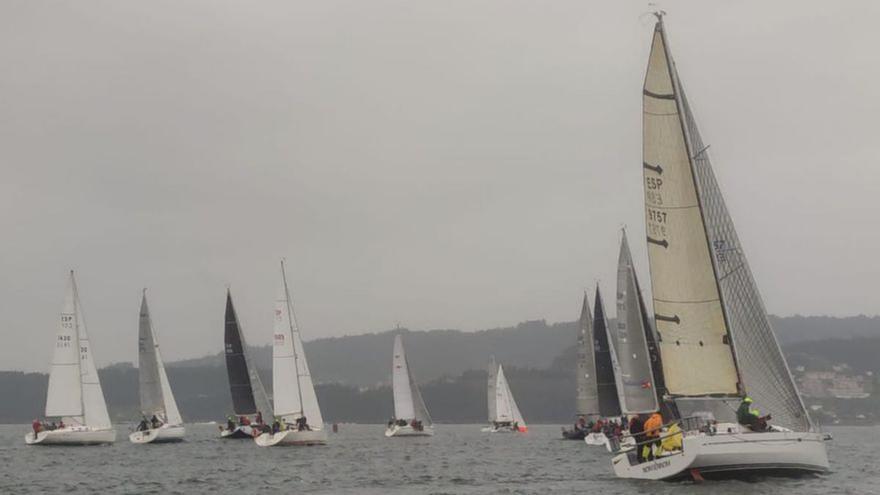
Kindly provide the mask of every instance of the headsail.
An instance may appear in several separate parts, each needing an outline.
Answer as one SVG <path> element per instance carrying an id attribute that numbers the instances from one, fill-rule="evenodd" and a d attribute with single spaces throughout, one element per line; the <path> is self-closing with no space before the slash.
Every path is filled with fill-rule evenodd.
<path id="1" fill-rule="evenodd" d="M 394 402 L 395 418 L 408 420 L 415 419 L 420 421 L 426 426 L 431 424 L 431 419 L 409 365 L 402 342 L 402 338 L 399 334 L 395 336 L 393 351 L 392 385 Z"/>
<path id="2" fill-rule="evenodd" d="M 139 340 L 138 344 L 139 352 L 139 383 L 141 412 L 148 417 L 155 414 L 168 424 L 173 425 L 181 424 L 182 420 L 167 377 L 156 336 L 153 327 L 144 290 L 141 303 L 139 323 Z"/>
<path id="3" fill-rule="evenodd" d="M 580 328 L 577 339 L 577 372 L 576 381 L 577 387 L 576 406 L 577 414 L 591 416 L 599 415 L 600 411 L 597 380 L 597 365 L 594 350 L 594 326 L 587 295 L 585 291 L 584 295 L 581 314 L 579 322 Z"/>
<path id="4" fill-rule="evenodd" d="M 521 427 L 525 426 L 524 420 L 516 403 L 505 376 L 502 365 L 498 365 L 496 387 L 496 414 L 495 421 L 502 422 L 516 422 Z"/>
<path id="5" fill-rule="evenodd" d="M 610 345 L 607 317 L 598 284 L 597 283 L 594 306 L 594 346 L 599 407 L 599 412 L 602 417 L 613 417 L 621 415 L 620 398 L 616 369 L 617 369 L 615 352 Z"/>
<path id="6" fill-rule="evenodd" d="M 710 394 L 736 396 L 746 392 L 773 414 L 775 423 L 798 430 L 811 429 L 811 424 L 769 323 L 766 312 L 714 175 L 708 156 L 670 54 L 662 19 L 656 25 L 644 91 L 644 165 L 647 226 L 655 309 L 666 385 L 671 395 L 697 397 Z"/>
<path id="7" fill-rule="evenodd" d="M 232 301 L 230 290 L 227 290 L 227 296 L 225 312 L 225 331 L 224 336 L 227 373 L 233 405 L 233 410 L 236 415 L 253 415 L 259 410 L 265 419 L 273 418 L 272 408 L 255 365 L 248 356 L 248 347 Z"/>
<path id="8" fill-rule="evenodd" d="M 276 300 L 273 348 L 273 390 L 275 414 L 283 417 L 287 422 L 292 422 L 301 417 L 305 416 L 311 428 L 315 430 L 323 428 L 323 420 L 310 374 L 299 330 L 296 324 L 282 260 L 281 267 L 281 283 Z"/>
<path id="9" fill-rule="evenodd" d="M 622 389 L 622 409 L 626 414 L 656 412 L 659 408 L 646 340 L 646 331 L 640 305 L 633 264 L 625 233 L 621 241 L 618 267 L 616 336 L 615 345 L 620 366 Z"/>

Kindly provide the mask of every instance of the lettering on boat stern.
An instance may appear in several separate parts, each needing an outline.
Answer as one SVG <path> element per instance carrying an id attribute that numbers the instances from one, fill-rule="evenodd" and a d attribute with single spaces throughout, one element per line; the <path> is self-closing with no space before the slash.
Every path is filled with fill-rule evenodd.
<path id="1" fill-rule="evenodd" d="M 642 467 L 643 473 L 646 473 L 659 470 L 671 466 L 671 459 L 666 459 L 664 460 L 656 461 L 650 464 Z"/>

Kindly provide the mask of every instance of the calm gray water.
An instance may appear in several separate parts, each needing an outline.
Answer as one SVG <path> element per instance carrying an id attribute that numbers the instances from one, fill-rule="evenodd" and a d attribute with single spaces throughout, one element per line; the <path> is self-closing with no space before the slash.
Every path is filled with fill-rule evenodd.
<path id="1" fill-rule="evenodd" d="M 525 494 L 582 493 L 621 494 L 637 493 L 674 494 L 856 494 L 880 493 L 880 476 L 877 467 L 880 449 L 880 427 L 843 427 L 828 429 L 836 438 L 827 444 L 833 472 L 825 476 L 802 479 L 766 479 L 758 482 L 722 481 L 699 484 L 625 481 L 614 478 L 605 449 L 588 447 L 582 442 L 558 440 L 559 426 L 532 426 L 526 435 L 481 434 L 478 425 L 437 425 L 435 437 L 428 439 L 385 439 L 382 425 L 342 425 L 339 434 L 331 434 L 329 445 L 320 447 L 259 448 L 250 440 L 218 440 L 215 425 L 188 425 L 188 442 L 168 445 L 132 445 L 127 438 L 128 431 L 121 426 L 116 445 L 95 447 L 51 447 L 25 446 L 23 439 L 29 425 L 0 425 L 0 465 L 4 466 L 0 484 L 0 494 L 59 493 L 145 494 L 302 493 L 391 494 Z"/>

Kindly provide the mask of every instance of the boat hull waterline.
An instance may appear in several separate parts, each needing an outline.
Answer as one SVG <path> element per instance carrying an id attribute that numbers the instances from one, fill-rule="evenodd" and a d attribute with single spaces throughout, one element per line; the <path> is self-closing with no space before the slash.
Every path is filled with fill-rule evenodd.
<path id="1" fill-rule="evenodd" d="M 327 441 L 327 433 L 323 430 L 306 430 L 302 431 L 292 430 L 288 430 L 275 433 L 265 433 L 261 434 L 255 438 L 255 443 L 259 446 L 263 447 L 284 446 L 326 445 Z"/>
<path id="2" fill-rule="evenodd" d="M 129 435 L 130 442 L 137 444 L 158 443 L 170 443 L 183 441 L 185 436 L 185 428 L 180 425 L 164 425 L 158 428 L 134 432 Z"/>
<path id="3" fill-rule="evenodd" d="M 766 473 L 782 473 L 791 475 L 828 472 L 829 468 L 828 458 L 823 443 L 826 437 L 822 433 L 785 431 L 777 432 L 718 434 L 697 434 L 683 438 L 682 450 L 650 461 L 632 465 L 635 455 L 634 451 L 621 453 L 613 458 L 612 464 L 617 477 L 652 480 L 672 480 L 689 477 L 733 476 Z"/>
<path id="4" fill-rule="evenodd" d="M 390 438 L 391 437 L 430 437 L 434 436 L 434 431 L 432 427 L 426 427 L 421 430 L 417 430 L 408 425 L 406 426 L 396 426 L 396 425 L 391 428 L 385 430 L 385 436 Z"/>
<path id="5" fill-rule="evenodd" d="M 109 444 L 115 442 L 116 438 L 116 431 L 113 429 L 97 429 L 86 427 L 70 427 L 61 429 L 42 431 L 35 436 L 33 432 L 26 433 L 25 439 L 26 445 L 94 445 Z"/>

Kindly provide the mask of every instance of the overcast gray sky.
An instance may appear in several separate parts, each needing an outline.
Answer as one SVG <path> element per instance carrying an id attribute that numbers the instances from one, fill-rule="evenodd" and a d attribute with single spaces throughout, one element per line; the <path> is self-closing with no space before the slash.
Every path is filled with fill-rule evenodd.
<path id="1" fill-rule="evenodd" d="M 470 330 L 509 325 L 526 319 L 575 320 L 582 291 L 599 280 L 613 292 L 620 225 L 627 225 L 644 286 L 647 282 L 641 176 L 641 88 L 653 23 L 646 2 L 472 0 L 450 1 L 124 1 L 54 2 L 7 0 L 0 2 L 0 227 L 3 233 L 0 267 L 0 369 L 47 370 L 68 268 L 74 268 L 99 364 L 135 359 L 139 290 L 146 285 L 166 360 L 221 351 L 224 290 L 230 284 L 251 343 L 269 343 L 279 258 L 285 255 L 304 339 L 389 329 L 397 322 L 414 329 L 455 328 Z M 880 306 L 877 215 L 880 186 L 877 116 L 880 112 L 880 2 L 866 2 L 663 1 L 674 56 L 768 309 L 775 314 L 876 314 Z"/>

